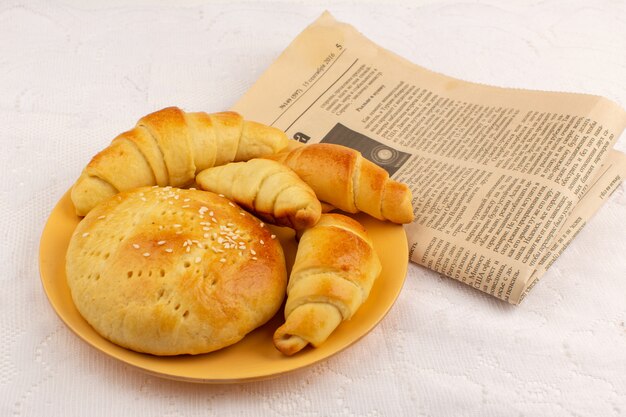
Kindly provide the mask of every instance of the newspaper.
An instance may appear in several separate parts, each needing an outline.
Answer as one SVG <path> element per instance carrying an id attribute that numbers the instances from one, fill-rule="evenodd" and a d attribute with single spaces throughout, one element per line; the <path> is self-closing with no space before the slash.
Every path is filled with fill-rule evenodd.
<path id="1" fill-rule="evenodd" d="M 364 156 L 386 169 L 393 178 L 408 184 L 412 191 L 415 222 L 405 226 L 409 242 L 410 260 L 513 304 L 518 304 L 594 213 L 618 186 L 626 174 L 626 156 L 611 149 L 626 125 L 626 114 L 620 107 L 604 98 L 590 95 L 505 89 L 462 81 L 426 70 L 374 44 L 351 26 L 337 21 L 327 11 L 298 36 L 233 108 L 250 118 L 279 128 L 301 143 L 321 142 L 342 144 L 359 150 Z"/>

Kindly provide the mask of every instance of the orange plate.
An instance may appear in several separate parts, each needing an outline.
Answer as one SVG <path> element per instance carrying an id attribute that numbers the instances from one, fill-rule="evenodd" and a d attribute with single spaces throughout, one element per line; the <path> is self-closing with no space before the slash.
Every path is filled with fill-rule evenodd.
<path id="1" fill-rule="evenodd" d="M 291 357 L 284 356 L 274 348 L 272 341 L 273 331 L 283 323 L 282 309 L 267 323 L 249 334 L 241 341 L 229 347 L 208 354 L 162 357 L 139 353 L 118 346 L 101 337 L 82 317 L 74 306 L 65 277 L 65 255 L 71 235 L 80 219 L 76 216 L 68 193 L 66 193 L 53 210 L 44 229 L 40 244 L 40 273 L 44 289 L 52 306 L 63 322 L 82 339 L 100 351 L 123 362 L 155 375 L 178 380 L 206 383 L 228 383 L 254 380 L 272 377 L 313 364 L 341 351 L 360 339 L 375 327 L 390 309 L 400 292 L 405 279 L 408 261 L 408 252 L 406 236 L 402 226 L 378 221 L 366 215 L 354 215 L 367 229 L 373 240 L 383 266 L 381 275 L 376 281 L 369 297 L 352 319 L 341 324 L 323 345 L 317 348 L 308 348 Z M 284 247 L 288 265 L 292 265 L 297 247 L 290 229 L 274 228 Z"/>

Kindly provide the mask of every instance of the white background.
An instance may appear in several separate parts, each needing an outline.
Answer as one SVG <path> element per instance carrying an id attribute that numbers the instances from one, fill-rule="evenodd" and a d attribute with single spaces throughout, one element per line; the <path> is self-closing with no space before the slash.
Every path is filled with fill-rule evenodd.
<path id="1" fill-rule="evenodd" d="M 228 108 L 243 94 L 296 35 L 328 8 L 339 20 L 349 22 L 374 41 L 420 65 L 462 79 L 502 86 L 593 93 L 626 105 L 626 6 L 623 1 L 416 1 L 410 3 L 362 1 L 245 3 L 167 2 L 61 2 L 2 0 L 0 4 L 0 343 L 0 416 L 119 416 L 282 416 L 460 416 L 626 416 L 626 191 L 622 184 L 520 306 L 512 307 L 411 263 L 404 289 L 392 310 L 377 328 L 356 345 L 322 363 L 272 380 L 236 385 L 195 385 L 152 377 L 102 355 L 72 334 L 55 315 L 43 292 L 38 272 L 38 241 L 48 214 L 93 154 L 147 113 L 172 104 L 191 111 L 217 111 Z M 626 151 L 626 136 L 621 136 L 616 148 Z"/>

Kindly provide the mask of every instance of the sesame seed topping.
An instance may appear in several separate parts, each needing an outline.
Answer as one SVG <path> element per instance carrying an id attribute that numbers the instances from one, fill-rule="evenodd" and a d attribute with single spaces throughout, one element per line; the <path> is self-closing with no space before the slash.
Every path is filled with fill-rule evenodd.
<path id="1" fill-rule="evenodd" d="M 157 188 L 160 186 L 157 185 L 155 185 L 150 188 L 154 188 L 152 189 Z"/>
<path id="2" fill-rule="evenodd" d="M 158 241 L 157 244 L 158 245 L 160 246 L 166 243 L 166 241 L 162 240 L 160 241 Z"/>
<path id="3" fill-rule="evenodd" d="M 226 197 L 222 194 L 218 194 L 219 197 Z"/>
<path id="4" fill-rule="evenodd" d="M 257 257 L 252 257 L 253 260 L 257 260 Z"/>
<path id="5" fill-rule="evenodd" d="M 276 237 L 276 235 L 272 234 L 271 237 L 271 239 L 275 239 Z"/>
<path id="6" fill-rule="evenodd" d="M 220 261 L 220 262 L 225 263 L 226 261 L 226 259 L 225 258 L 221 258 Z"/>
<path id="7" fill-rule="evenodd" d="M 256 255 L 256 251 L 252 249 L 250 251 L 252 255 Z"/>
<path id="8" fill-rule="evenodd" d="M 188 205 L 185 205 L 181 206 L 181 208 L 187 208 L 190 206 Z"/>
<path id="9" fill-rule="evenodd" d="M 264 245 L 264 241 L 262 240 L 260 240 L 260 244 L 263 245 Z"/>
<path id="10" fill-rule="evenodd" d="M 210 219 L 215 223 L 217 223 L 217 220 L 213 217 Z"/>
<path id="11" fill-rule="evenodd" d="M 169 204 L 172 205 L 173 205 L 173 202 L 172 201 L 168 201 Z"/>
<path id="12" fill-rule="evenodd" d="M 143 254 L 144 257 L 149 257 L 150 255 L 150 253 L 148 252 L 146 252 L 144 253 Z"/>
<path id="13" fill-rule="evenodd" d="M 189 246 L 186 247 L 186 252 L 190 252 L 191 247 Z"/>
<path id="14" fill-rule="evenodd" d="M 179 228 L 182 226 L 179 224 L 173 224 L 173 227 L 175 228 Z"/>
<path id="15" fill-rule="evenodd" d="M 100 220 L 106 218 L 106 216 L 104 215 L 99 216 L 97 219 Z"/>
<path id="16" fill-rule="evenodd" d="M 203 236 L 205 238 L 209 238 L 210 234 L 208 233 L 204 233 Z"/>
<path id="17" fill-rule="evenodd" d="M 195 259 L 195 263 L 200 263 L 201 261 L 201 257 L 196 257 Z"/>
<path id="18" fill-rule="evenodd" d="M 183 233 L 183 231 L 181 230 L 177 231 L 174 233 L 178 235 Z"/>
<path id="19" fill-rule="evenodd" d="M 165 251 L 165 252 L 172 253 L 173 251 L 174 250 L 170 248 L 166 248 Z"/>
<path id="20" fill-rule="evenodd" d="M 203 229 L 203 231 L 209 231 L 210 229 L 210 227 L 205 226 L 201 229 Z"/>
<path id="21" fill-rule="evenodd" d="M 240 215 L 245 216 L 245 213 L 244 212 L 240 212 Z"/>
<path id="22" fill-rule="evenodd" d="M 86 237 L 90 235 L 88 234 L 90 233 L 86 232 L 82 234 L 82 237 Z"/>
<path id="23" fill-rule="evenodd" d="M 141 200 L 145 202 L 148 200 L 144 197 L 141 197 Z"/>
<path id="24" fill-rule="evenodd" d="M 140 245 L 136 244 L 132 244 L 133 248 L 138 249 L 140 248 Z"/>
<path id="25" fill-rule="evenodd" d="M 262 221 L 260 224 L 260 227 L 264 227 L 264 223 Z"/>
<path id="26" fill-rule="evenodd" d="M 182 201 L 185 202 L 189 202 L 190 200 L 190 198 L 186 198 Z"/>
<path id="27" fill-rule="evenodd" d="M 163 190 L 169 190 L 173 187 L 169 186 L 167 186 L 163 188 L 165 189 Z"/>
<path id="28" fill-rule="evenodd" d="M 164 226 L 163 228 L 163 225 L 159 225 L 159 230 L 163 230 Z"/>
<path id="29" fill-rule="evenodd" d="M 213 211 L 209 211 L 208 215 L 209 213 L 209 216 L 213 217 L 214 216 L 214 212 Z"/>
<path id="30" fill-rule="evenodd" d="M 228 204 L 233 207 L 235 207 L 235 204 L 231 202 L 228 203 Z"/>
<path id="31" fill-rule="evenodd" d="M 188 189 L 191 190 L 195 190 L 193 191 L 198 190 L 196 188 L 192 187 Z"/>

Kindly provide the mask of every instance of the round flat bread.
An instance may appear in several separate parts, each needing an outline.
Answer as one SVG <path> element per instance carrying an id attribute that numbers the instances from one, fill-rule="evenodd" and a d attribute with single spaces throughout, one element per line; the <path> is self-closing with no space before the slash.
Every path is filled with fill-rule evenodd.
<path id="1" fill-rule="evenodd" d="M 98 205 L 79 223 L 69 245 L 66 262 L 67 281 L 75 304 L 81 314 L 97 332 L 114 343 L 136 351 L 160 355 L 197 354 L 213 351 L 235 343 L 251 331 L 269 320 L 279 308 L 284 297 L 287 278 L 283 252 L 279 242 L 259 220 L 225 198 L 206 191 L 153 187 L 147 187 L 119 194 Z"/>

